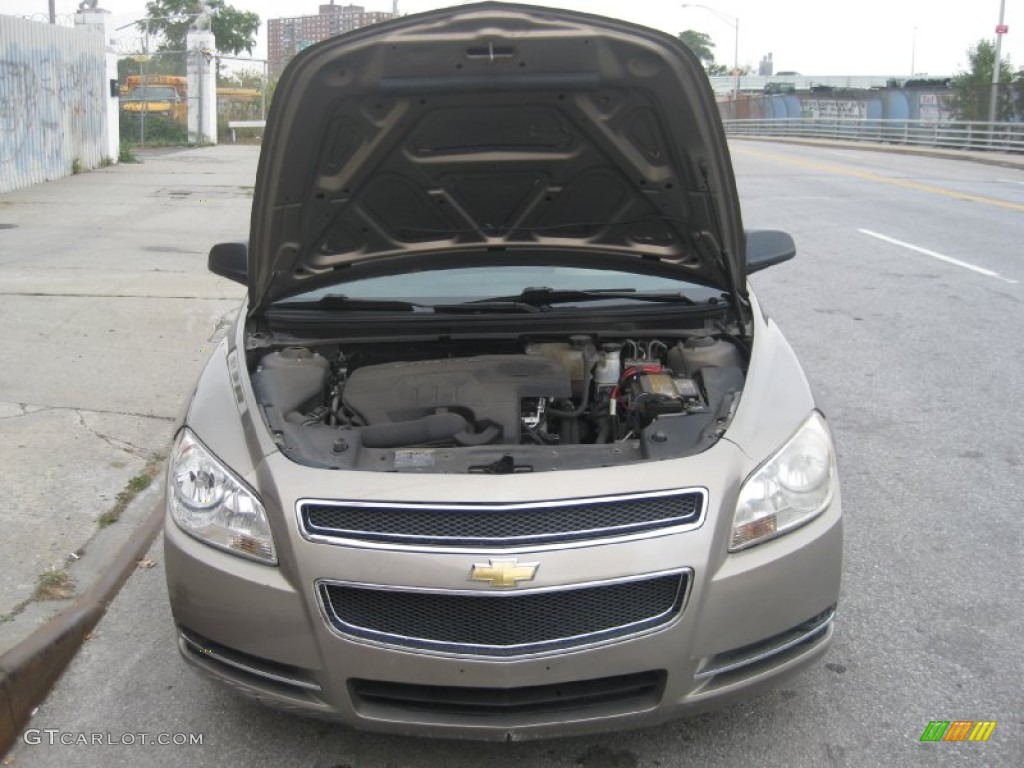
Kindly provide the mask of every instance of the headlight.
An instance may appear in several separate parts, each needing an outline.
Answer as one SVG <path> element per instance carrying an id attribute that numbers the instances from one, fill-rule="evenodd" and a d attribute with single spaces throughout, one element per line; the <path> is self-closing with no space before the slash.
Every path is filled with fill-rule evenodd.
<path id="1" fill-rule="evenodd" d="M 277 564 L 276 552 L 263 505 L 257 497 L 201 444 L 188 430 L 183 430 L 176 442 L 169 465 L 167 498 L 172 517 L 182 530 L 210 545 L 265 563 Z"/>
<path id="2" fill-rule="evenodd" d="M 833 499 L 837 482 L 834 449 L 829 431 L 822 415 L 815 411 L 782 447 L 746 480 L 740 490 L 733 524 L 730 551 L 740 550 L 775 537 L 804 524 L 822 512 Z"/>

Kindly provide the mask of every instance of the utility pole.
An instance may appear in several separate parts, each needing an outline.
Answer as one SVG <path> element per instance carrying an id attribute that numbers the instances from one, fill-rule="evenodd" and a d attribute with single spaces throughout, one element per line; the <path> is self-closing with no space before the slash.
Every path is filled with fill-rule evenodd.
<path id="1" fill-rule="evenodd" d="M 735 82 L 734 87 L 735 95 L 734 99 L 738 100 L 740 91 L 740 71 L 738 63 L 738 53 L 739 27 L 740 21 L 738 17 L 734 17 L 735 36 L 734 43 L 734 70 Z"/>
<path id="2" fill-rule="evenodd" d="M 738 58 L 739 26 L 740 22 L 739 18 L 706 5 L 687 3 L 680 6 L 683 8 L 700 8 L 708 11 L 714 14 L 727 23 L 734 27 L 734 66 L 733 70 L 734 80 L 734 99 L 739 100 L 740 84 L 740 74 Z"/>
<path id="3" fill-rule="evenodd" d="M 992 89 L 989 114 L 989 122 L 992 123 L 996 122 L 997 110 L 997 105 L 999 93 L 1001 62 L 1001 43 L 1002 35 L 1008 31 L 1004 23 L 1005 13 L 1005 0 L 1001 0 L 999 22 L 996 28 L 996 34 L 995 57 L 993 66 Z"/>
<path id="4" fill-rule="evenodd" d="M 49 22 L 52 26 L 56 24 L 56 10 L 55 8 L 56 0 L 49 0 Z"/>
<path id="5" fill-rule="evenodd" d="M 910 75 L 912 78 L 915 73 L 916 46 L 917 26 L 913 26 L 911 58 Z"/>

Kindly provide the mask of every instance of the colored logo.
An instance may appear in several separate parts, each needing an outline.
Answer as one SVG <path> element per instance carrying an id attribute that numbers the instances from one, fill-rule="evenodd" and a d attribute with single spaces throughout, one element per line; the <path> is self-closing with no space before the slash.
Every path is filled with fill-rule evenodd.
<path id="1" fill-rule="evenodd" d="M 477 563 L 472 566 L 469 576 L 469 580 L 489 582 L 490 586 L 501 587 L 515 587 L 519 581 L 526 581 L 533 580 L 540 563 L 520 563 L 515 559 L 492 559 L 485 563 Z"/>
<path id="2" fill-rule="evenodd" d="M 954 741 L 987 741 L 991 735 L 997 723 L 996 721 L 930 721 L 920 738 L 921 742 Z"/>

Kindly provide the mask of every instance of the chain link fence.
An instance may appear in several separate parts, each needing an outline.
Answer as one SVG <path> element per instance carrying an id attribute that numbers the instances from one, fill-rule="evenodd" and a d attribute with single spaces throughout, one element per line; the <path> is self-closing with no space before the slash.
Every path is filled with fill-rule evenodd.
<path id="1" fill-rule="evenodd" d="M 257 121 L 265 118 L 269 98 L 265 60 L 224 56 L 206 56 L 202 53 L 183 51 L 120 51 L 118 62 L 118 84 L 120 100 L 120 140 L 132 147 L 154 147 L 183 145 L 189 143 L 188 122 L 189 111 L 201 109 L 197 98 L 188 96 L 188 70 L 190 57 L 194 66 L 215 67 L 217 75 L 217 141 L 231 140 L 230 124 L 234 121 Z M 252 140 L 261 135 L 261 131 L 243 129 L 237 132 L 242 140 Z M 204 58 L 200 65 L 195 62 L 199 57 Z"/>
<path id="2" fill-rule="evenodd" d="M 135 53 L 119 58 L 118 71 L 120 106 L 120 141 L 136 146 L 159 146 L 185 144 L 188 140 L 188 118 L 189 104 L 187 80 L 187 53 L 183 51 L 150 53 Z"/>
<path id="3" fill-rule="evenodd" d="M 268 78 L 268 64 L 267 60 L 223 55 L 217 58 L 219 70 L 217 90 L 218 140 L 222 142 L 229 140 L 253 141 L 262 136 L 262 129 L 240 128 L 234 131 L 229 126 L 234 121 L 248 122 L 265 120 L 274 85 Z"/>

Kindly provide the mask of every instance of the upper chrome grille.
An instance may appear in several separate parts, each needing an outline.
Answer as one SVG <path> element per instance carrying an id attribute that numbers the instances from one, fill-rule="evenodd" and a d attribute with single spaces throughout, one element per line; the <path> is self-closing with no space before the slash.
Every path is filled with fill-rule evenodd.
<path id="1" fill-rule="evenodd" d="M 704 515 L 706 492 L 702 489 L 685 489 L 636 494 L 513 504 L 456 504 L 302 500 L 298 506 L 300 528 L 307 538 L 324 541 L 349 540 L 427 547 L 472 547 L 503 548 L 577 541 L 638 534 L 670 528 L 693 528 L 699 525 Z"/>
<path id="2" fill-rule="evenodd" d="M 675 571 L 611 581 L 561 587 L 497 592 L 478 590 L 439 591 L 320 581 L 317 586 L 321 606 L 330 625 L 342 634 L 392 645 L 446 653 L 508 657 L 572 648 L 638 634 L 670 623 L 681 612 L 689 583 L 689 571 Z"/>

